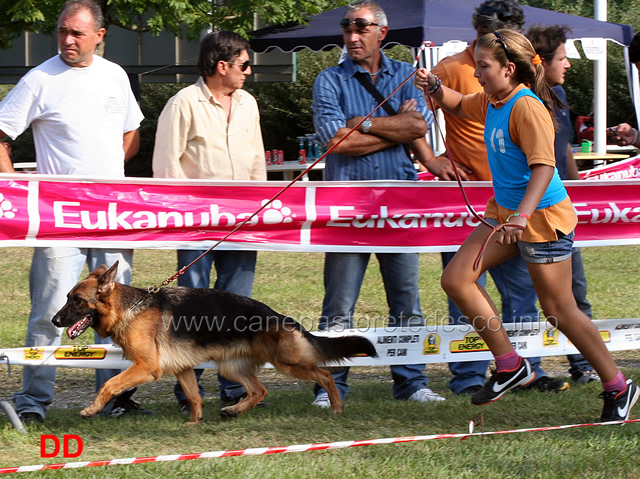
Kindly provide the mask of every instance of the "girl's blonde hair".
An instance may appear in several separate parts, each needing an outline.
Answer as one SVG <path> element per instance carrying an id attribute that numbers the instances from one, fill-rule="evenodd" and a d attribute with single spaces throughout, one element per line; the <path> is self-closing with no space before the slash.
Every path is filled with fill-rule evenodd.
<path id="1" fill-rule="evenodd" d="M 484 35 L 478 39 L 476 47 L 484 48 L 492 52 L 492 57 L 503 66 L 507 66 L 508 62 L 514 63 L 516 69 L 515 74 L 516 80 L 531 89 L 542 101 L 554 119 L 553 104 L 560 108 L 564 106 L 546 81 L 544 68 L 541 63 L 534 65 L 534 60 L 536 52 L 529 40 L 523 35 L 512 30 L 501 29 Z"/>

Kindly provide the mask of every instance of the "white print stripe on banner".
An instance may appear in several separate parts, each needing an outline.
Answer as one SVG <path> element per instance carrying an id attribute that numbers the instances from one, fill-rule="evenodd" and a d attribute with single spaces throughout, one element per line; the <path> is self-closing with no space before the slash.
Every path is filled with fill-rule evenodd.
<path id="1" fill-rule="evenodd" d="M 362 328 L 337 332 L 313 332 L 320 336 L 335 336 L 355 334 L 368 338 L 376 347 L 379 358 L 357 357 L 344 362 L 351 366 L 377 366 L 403 364 L 444 363 L 455 361 L 472 361 L 493 359 L 492 354 L 477 333 L 467 325 L 440 325 L 440 326 L 395 328 L 383 327 Z M 115 345 L 79 345 L 75 346 L 56 346 L 0 349 L 0 364 L 67 367 L 106 369 L 128 367 L 131 363 L 123 357 L 122 350 Z M 511 338 L 512 344 L 519 354 L 525 357 L 552 356 L 562 356 L 579 352 L 565 336 L 545 322 L 529 322 L 520 324 L 505 324 L 505 329 Z M 640 349 L 640 319 L 593 320 L 609 351 L 619 351 Z M 198 318 L 198 324 L 192 327 L 215 327 L 217 321 Z M 207 362 L 198 367 L 215 368 L 215 363 Z M 188 318 L 179 318 L 180 323 Z"/>
<path id="2" fill-rule="evenodd" d="M 315 193 L 316 191 L 314 187 L 306 188 L 305 203 L 306 222 L 301 226 L 301 246 L 309 246 L 311 243 L 311 228 L 313 223 L 317 218 L 317 214 L 315 206 Z"/>
<path id="3" fill-rule="evenodd" d="M 29 222 L 27 236 L 27 240 L 35 240 L 40 227 L 40 219 L 38 203 L 38 182 L 30 182 L 28 186 L 28 202 Z"/>
<path id="4" fill-rule="evenodd" d="M 298 182 L 283 192 L 284 182 L 255 182 L 124 178 L 111 180 L 51 175 L 0 174 L 0 247 L 72 246 L 85 247 L 128 248 L 207 249 L 225 238 L 219 249 L 248 249 L 282 251 L 355 252 L 431 252 L 454 251 L 480 222 L 469 213 L 455 182 L 423 181 Z M 640 179 L 611 181 L 565 181 L 577 215 L 576 246 L 587 246 L 640 243 Z M 464 189 L 474 210 L 481 214 L 493 191 L 490 182 L 469 182 Z M 260 206 L 279 192 L 283 193 L 264 209 Z"/>

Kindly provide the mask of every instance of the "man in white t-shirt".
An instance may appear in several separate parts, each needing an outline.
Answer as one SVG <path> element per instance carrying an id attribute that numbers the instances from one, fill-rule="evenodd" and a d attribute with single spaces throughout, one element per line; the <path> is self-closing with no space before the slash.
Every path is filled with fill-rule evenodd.
<path id="1" fill-rule="evenodd" d="M 124 162 L 137 153 L 139 142 L 139 126 L 143 116 L 131 89 L 127 75 L 121 67 L 93 54 L 105 35 L 104 18 L 100 7 L 92 0 L 70 0 L 65 3 L 58 20 L 57 34 L 60 53 L 27 73 L 0 104 L 0 140 L 6 136 L 14 139 L 31 125 L 36 150 L 37 172 L 41 174 L 80 175 L 107 177 L 124 177 Z M 35 247 L 30 274 L 31 309 L 25 346 L 30 347 L 60 344 L 62 330 L 52 325 L 51 318 L 66 303 L 66 295 L 77 282 L 85 262 L 91 270 L 103 263 L 110 265 L 120 260 L 118 282 L 129 284 L 133 250 L 65 247 Z M 24 422 L 42 422 L 53 399 L 56 368 L 25 366 L 23 372 L 23 390 L 14 395 L 16 411 Z M 131 411 L 142 411 L 130 397 L 133 391 L 128 391 L 106 406 L 103 411 L 116 415 Z M 0 172 L 13 172 L 11 162 L 5 149 L 0 147 Z M 96 388 L 120 371 L 96 370 Z M 109 339 L 102 339 L 95 335 L 96 343 L 109 343 Z"/>

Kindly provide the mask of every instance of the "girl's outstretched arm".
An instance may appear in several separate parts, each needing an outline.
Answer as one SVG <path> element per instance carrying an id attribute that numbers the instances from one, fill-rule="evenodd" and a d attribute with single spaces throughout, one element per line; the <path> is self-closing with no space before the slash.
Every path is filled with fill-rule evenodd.
<path id="1" fill-rule="evenodd" d="M 414 78 L 414 86 L 422 91 L 427 90 L 442 109 L 452 115 L 461 118 L 468 118 L 462 111 L 461 104 L 463 96 L 462 94 L 443 85 L 437 76 L 424 68 L 419 68 Z"/>

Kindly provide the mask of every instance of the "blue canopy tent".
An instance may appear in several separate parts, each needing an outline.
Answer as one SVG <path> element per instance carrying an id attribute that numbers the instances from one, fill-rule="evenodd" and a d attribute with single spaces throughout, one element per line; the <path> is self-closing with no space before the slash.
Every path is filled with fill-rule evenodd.
<path id="1" fill-rule="evenodd" d="M 383 46 L 397 44 L 418 48 L 426 39 L 436 45 L 441 45 L 448 41 L 455 40 L 470 42 L 475 39 L 476 33 L 471 24 L 471 19 L 475 9 L 484 0 L 379 0 L 378 2 L 387 14 L 390 30 Z M 291 25 L 270 27 L 254 32 L 250 47 L 257 52 L 263 52 L 272 48 L 278 48 L 286 52 L 308 48 L 314 51 L 318 51 L 342 45 L 342 33 L 338 23 L 343 17 L 347 7 L 341 7 L 316 15 L 309 19 L 308 25 Z M 626 46 L 630 44 L 633 34 L 633 28 L 628 25 L 621 25 L 522 5 L 526 20 L 525 29 L 535 24 L 551 25 L 555 24 L 568 25 L 573 29 L 570 38 L 605 38 Z"/>
<path id="2" fill-rule="evenodd" d="M 475 9 L 484 0 L 377 0 L 387 14 L 390 30 L 382 47 L 396 44 L 416 48 L 424 41 L 431 41 L 436 47 L 453 40 L 472 42 L 476 37 L 476 33 L 471 24 L 471 19 Z M 342 33 L 338 23 L 345 13 L 347 7 L 341 7 L 311 17 L 307 25 L 285 25 L 269 27 L 255 31 L 251 43 L 251 48 L 256 52 L 262 52 L 275 48 L 287 52 L 296 51 L 306 48 L 317 51 L 343 46 Z M 571 26 L 572 32 L 568 36 L 572 39 L 606 39 L 628 47 L 633 37 L 633 30 L 631 26 L 618 24 L 526 6 L 522 6 L 526 19 L 525 30 L 535 24 L 551 25 L 556 24 Z M 631 94 L 638 111 L 637 74 L 632 68 L 628 72 Z M 606 98 L 606 85 L 596 82 L 594 90 L 595 98 Z M 606 122 L 596 121 L 602 125 Z"/>

